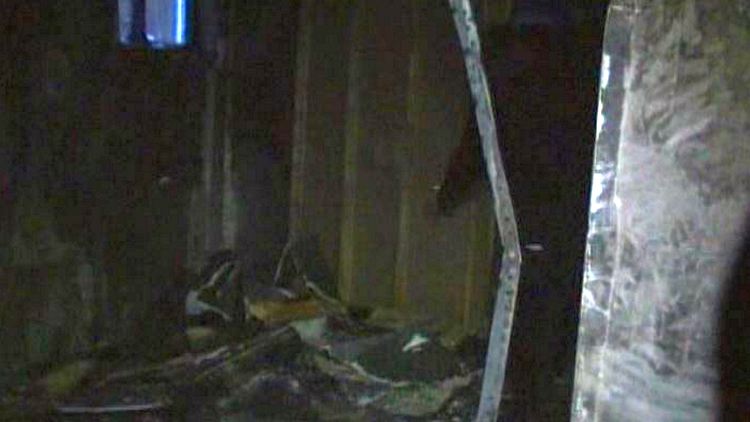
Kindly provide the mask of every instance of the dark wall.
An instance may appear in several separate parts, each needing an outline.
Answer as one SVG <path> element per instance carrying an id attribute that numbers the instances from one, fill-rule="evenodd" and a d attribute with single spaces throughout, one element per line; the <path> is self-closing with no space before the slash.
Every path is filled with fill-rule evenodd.
<path id="1" fill-rule="evenodd" d="M 237 248 L 253 270 L 252 278 L 269 279 L 287 236 L 290 156 L 293 120 L 295 46 L 298 2 L 219 1 L 216 16 L 203 15 L 207 8 L 196 10 L 197 18 L 218 18 L 219 26 L 206 21 L 195 26 L 200 44 L 183 51 L 150 51 L 122 48 L 116 44 L 116 2 L 40 1 L 8 1 L 2 24 L 2 43 L 0 144 L 4 153 L 0 161 L 0 240 L 0 266 L 13 265 L 11 239 L 23 225 L 42 226 L 61 242 L 75 245 L 104 278 L 111 308 L 102 317 L 102 326 L 122 327 L 124 319 L 141 314 L 160 288 L 175 278 L 185 264 L 187 217 L 191 193 L 200 192 L 203 124 L 214 117 L 206 117 L 206 75 L 224 49 L 226 65 L 220 65 L 220 88 L 229 94 L 218 99 L 217 106 L 228 119 L 228 134 L 232 142 L 232 176 L 238 196 Z M 224 132 L 216 132 L 214 143 L 223 141 Z"/>
<path id="2" fill-rule="evenodd" d="M 294 114 L 294 75 L 296 32 L 299 6 L 297 1 L 264 1 L 248 2 L 236 1 L 234 7 L 230 33 L 234 55 L 231 65 L 231 99 L 233 106 L 230 131 L 235 149 L 233 164 L 239 195 L 240 212 L 238 220 L 237 247 L 251 272 L 252 280 L 269 281 L 287 238 L 290 179 L 291 149 Z"/>
<path id="3" fill-rule="evenodd" d="M 198 50 L 153 53 L 121 49 L 115 43 L 115 11 L 111 3 L 80 1 L 62 2 L 6 2 L 2 32 L 4 40 L 2 54 L 3 112 L 7 129 L 1 134 L 4 159 L 0 161 L 2 240 L 2 266 L 20 266 L 18 246 L 8 240 L 20 234 L 55 238 L 51 245 L 67 245 L 78 250 L 76 259 L 92 263 L 100 276 L 96 287 L 101 295 L 106 288 L 112 306 L 104 324 L 104 315 L 99 315 L 100 326 L 118 327 L 123 312 L 148 302 L 155 286 L 167 282 L 181 266 L 184 244 L 184 219 L 188 190 L 196 182 L 198 169 L 198 139 L 203 93 L 203 61 Z M 55 253 L 42 252 L 22 265 L 43 266 Z"/>
<path id="4" fill-rule="evenodd" d="M 109 57 L 104 72 L 107 81 L 97 105 L 98 120 L 93 139 L 103 144 L 92 151 L 92 168 L 96 174 L 91 178 L 100 228 L 94 235 L 96 241 L 100 241 L 102 256 L 108 275 L 114 277 L 113 287 L 122 285 L 124 291 L 111 293 L 130 302 L 135 297 L 147 299 L 157 286 L 170 282 L 183 265 L 186 241 L 186 215 L 190 190 L 198 181 L 200 168 L 198 143 L 200 131 L 203 74 L 198 60 L 189 53 L 151 53 L 122 51 Z"/>

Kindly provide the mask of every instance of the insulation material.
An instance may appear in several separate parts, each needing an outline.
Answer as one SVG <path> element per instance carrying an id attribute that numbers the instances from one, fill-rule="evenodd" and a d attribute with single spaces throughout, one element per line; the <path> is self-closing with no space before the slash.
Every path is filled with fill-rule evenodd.
<path id="1" fill-rule="evenodd" d="M 655 0 L 614 0 L 609 11 L 603 55 L 598 127 L 572 419 L 580 421 L 712 420 L 718 411 L 717 338 L 717 313 L 726 278 L 744 232 L 750 180 L 750 155 L 748 111 L 750 107 L 749 76 L 750 8 L 745 1 Z"/>

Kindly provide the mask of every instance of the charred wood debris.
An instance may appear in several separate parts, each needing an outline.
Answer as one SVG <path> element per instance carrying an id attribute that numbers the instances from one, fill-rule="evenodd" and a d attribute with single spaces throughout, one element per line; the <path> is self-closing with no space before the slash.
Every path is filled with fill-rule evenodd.
<path id="1" fill-rule="evenodd" d="M 307 241 L 290 242 L 282 253 L 273 282 L 262 285 L 246 279 L 240 261 L 229 250 L 215 254 L 186 290 L 170 288 L 133 326 L 127 339 L 113 343 L 100 343 L 78 357 L 40 369 L 22 368 L 16 382 L 3 382 L 0 397 L 0 420 L 89 420 L 193 421 L 461 421 L 473 419 L 478 403 L 486 341 L 473 334 L 448 329 L 431 318 L 391 309 L 349 307 L 339 300 L 333 281 L 319 279 L 321 260 Z"/>

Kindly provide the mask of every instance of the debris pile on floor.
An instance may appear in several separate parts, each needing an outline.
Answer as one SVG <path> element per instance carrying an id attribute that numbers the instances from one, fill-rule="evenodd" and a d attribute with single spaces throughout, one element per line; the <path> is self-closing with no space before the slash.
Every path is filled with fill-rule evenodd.
<path id="1" fill-rule="evenodd" d="M 121 420 L 269 421 L 464 420 L 471 417 L 477 404 L 480 381 L 480 360 L 472 353 L 461 352 L 461 346 L 447 347 L 436 328 L 425 318 L 403 316 L 392 310 L 350 309 L 335 298 L 335 290 L 310 281 L 298 259 L 283 256 L 274 285 L 249 291 L 239 288 L 237 267 L 230 254 L 225 254 L 222 262 L 213 262 L 205 283 L 189 292 L 185 299 L 186 318 L 192 323 L 181 333 L 164 333 L 164 342 L 178 334 L 185 336 L 184 349 L 158 361 L 122 353 L 112 346 L 102 347 L 84 358 L 41 373 L 36 379 L 1 394 L 0 415 L 1 420 L 37 420 L 52 417 L 58 420 Z M 293 262 L 295 269 L 283 268 Z"/>

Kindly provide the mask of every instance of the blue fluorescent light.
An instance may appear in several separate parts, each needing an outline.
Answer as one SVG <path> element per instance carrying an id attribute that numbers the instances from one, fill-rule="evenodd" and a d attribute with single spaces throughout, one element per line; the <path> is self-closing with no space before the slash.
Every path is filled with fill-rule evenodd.
<path id="1" fill-rule="evenodd" d="M 186 7 L 185 0 L 176 0 L 176 9 L 175 14 L 176 14 L 175 37 L 175 43 L 182 46 L 185 42 L 185 29 Z"/>

